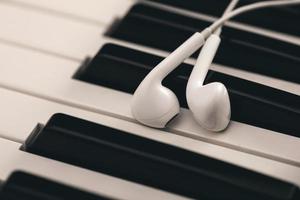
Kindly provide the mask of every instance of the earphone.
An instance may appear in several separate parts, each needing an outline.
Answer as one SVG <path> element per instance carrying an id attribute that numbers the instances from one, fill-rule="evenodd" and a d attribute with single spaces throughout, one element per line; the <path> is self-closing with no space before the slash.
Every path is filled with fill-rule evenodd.
<path id="1" fill-rule="evenodd" d="M 133 96 L 131 107 L 133 117 L 142 124 L 152 127 L 159 128 L 164 128 L 168 122 L 172 120 L 180 111 L 180 106 L 176 95 L 169 89 L 162 85 L 163 79 L 187 58 L 191 56 L 198 49 L 203 46 L 193 70 L 188 81 L 186 95 L 188 105 L 195 119 L 199 125 L 208 130 L 213 131 L 222 131 L 227 127 L 230 121 L 231 112 L 229 95 L 225 86 L 221 83 L 216 82 L 205 85 L 203 85 L 206 75 L 216 53 L 220 43 L 220 39 L 218 35 L 221 32 L 219 28 L 228 20 L 236 16 L 245 12 L 261 8 L 276 6 L 300 4 L 300 0 L 279 0 L 275 1 L 267 1 L 256 3 L 241 7 L 231 12 L 227 13 L 207 28 L 200 32 L 195 33 L 187 40 L 161 62 L 145 77 L 136 90 Z"/>
<path id="2" fill-rule="evenodd" d="M 148 126 L 159 128 L 163 128 L 171 119 L 179 113 L 180 107 L 178 100 L 176 96 L 171 90 L 167 88 L 162 85 L 162 80 L 182 62 L 187 58 L 192 55 L 195 51 L 203 45 L 205 41 L 204 35 L 200 33 L 196 33 L 191 37 L 173 52 L 153 69 L 145 78 L 140 84 L 134 93 L 131 107 L 133 116 L 140 122 Z"/>
<path id="3" fill-rule="evenodd" d="M 230 103 L 229 96 L 226 88 L 223 84 L 219 82 L 215 82 L 203 85 L 204 81 L 215 54 L 217 51 L 220 41 L 220 37 L 214 34 L 208 38 L 198 57 L 195 67 L 194 67 L 187 84 L 186 93 L 187 102 L 190 109 L 193 114 L 195 120 L 204 128 L 211 131 L 221 131 L 225 129 L 229 123 L 231 114 Z"/>
<path id="4" fill-rule="evenodd" d="M 214 58 L 220 44 L 221 40 L 219 36 L 222 30 L 220 28 L 208 38 L 201 50 L 196 63 L 190 76 L 186 89 L 186 96 L 188 105 L 195 119 L 199 125 L 208 130 L 217 132 L 225 129 L 228 125 L 230 121 L 231 113 L 231 108 L 229 96 L 228 92 L 226 88 L 223 84 L 219 82 L 215 82 L 204 85 L 205 78 Z M 224 16 L 231 12 L 240 0 L 232 0 L 225 11 L 223 15 Z"/>

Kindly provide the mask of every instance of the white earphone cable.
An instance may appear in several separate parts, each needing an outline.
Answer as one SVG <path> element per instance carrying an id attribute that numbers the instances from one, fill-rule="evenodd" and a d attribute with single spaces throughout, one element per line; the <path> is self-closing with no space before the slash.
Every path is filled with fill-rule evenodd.
<path id="1" fill-rule="evenodd" d="M 229 13 L 233 11 L 237 4 L 238 4 L 239 0 L 231 0 L 231 1 L 225 10 L 223 14 L 223 16 L 225 16 Z M 219 35 L 220 35 L 222 31 L 222 27 L 219 27 L 214 33 L 214 34 Z"/>
<path id="2" fill-rule="evenodd" d="M 211 33 L 214 32 L 227 21 L 232 18 L 246 12 L 259 9 L 268 7 L 272 7 L 288 5 L 300 4 L 300 0 L 276 0 L 274 1 L 266 1 L 255 3 L 241 7 L 233 11 L 222 17 L 216 21 L 210 26 L 203 31 L 202 32 L 205 38 L 208 38 Z"/>

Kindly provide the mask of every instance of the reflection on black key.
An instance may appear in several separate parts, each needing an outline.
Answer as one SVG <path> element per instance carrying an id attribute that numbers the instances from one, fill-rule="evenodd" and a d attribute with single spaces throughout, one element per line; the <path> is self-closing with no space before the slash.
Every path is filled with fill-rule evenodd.
<path id="1" fill-rule="evenodd" d="M 225 27 L 222 34 L 222 42 L 214 61 L 219 64 L 231 67 L 237 68 L 283 79 L 289 81 L 300 83 L 300 46 L 273 39 L 256 34 L 227 27 Z M 209 25 L 209 22 L 187 17 L 164 11 L 146 5 L 138 4 L 132 8 L 124 18 L 111 30 L 106 34 L 112 37 L 145 45 L 168 51 L 172 51 L 188 38 L 195 32 L 203 29 Z"/>
<path id="2" fill-rule="evenodd" d="M 300 26 L 298 26 L 300 17 L 300 6 L 290 6 L 288 7 L 280 7 L 260 9 L 256 11 L 253 11 L 246 13 L 234 18 L 233 20 L 260 27 L 293 35 L 300 36 Z M 230 1 L 226 0 L 163 0 L 150 0 L 157 2 L 197 12 L 220 17 L 222 15 Z M 262 0 L 241 0 L 237 6 L 238 7 L 261 1 Z"/>
<path id="3" fill-rule="evenodd" d="M 23 172 L 14 172 L 8 179 L 6 182 L 4 182 L 0 189 L 0 199 L 3 200 L 108 200 L 108 198 L 97 196 L 90 193 L 84 192 L 74 188 L 69 187 L 65 185 L 52 181 Z"/>
<path id="4" fill-rule="evenodd" d="M 300 97 L 296 95 L 252 82 L 241 79 L 214 71 L 210 71 L 206 79 L 206 83 L 217 81 L 223 83 L 228 89 L 231 102 L 232 116 L 232 120 L 287 134 L 298 137 L 300 137 L 300 127 L 298 123 L 300 120 Z M 74 78 L 87 82 L 96 84 L 130 93 L 133 93 L 139 84 L 152 68 L 160 62 L 163 58 L 117 45 L 106 44 L 93 59 L 83 65 L 74 76 Z M 191 72 L 192 66 L 186 64 L 182 64 L 163 81 L 163 84 L 175 92 L 179 100 L 182 107 L 187 107 L 185 95 L 185 91 L 188 78 Z"/>
<path id="5" fill-rule="evenodd" d="M 278 180 L 211 158 L 201 155 L 173 146 L 158 142 L 105 126 L 62 114 L 55 114 L 48 122 L 45 126 L 39 125 L 37 127 L 26 141 L 23 147 L 25 151 L 93 170 L 146 185 L 189 197 L 200 199 L 228 199 L 258 200 L 285 199 L 288 197 L 295 199 L 299 192 L 298 188 L 291 184 Z"/>

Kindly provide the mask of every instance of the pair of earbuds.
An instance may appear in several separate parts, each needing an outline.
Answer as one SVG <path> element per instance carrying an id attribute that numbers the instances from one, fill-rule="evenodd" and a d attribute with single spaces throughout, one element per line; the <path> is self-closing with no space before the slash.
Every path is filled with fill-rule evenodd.
<path id="1" fill-rule="evenodd" d="M 162 85 L 163 79 L 176 67 L 188 57 L 205 42 L 188 81 L 186 91 L 186 97 L 188 105 L 196 121 L 204 128 L 213 131 L 220 131 L 225 129 L 230 121 L 231 112 L 229 96 L 226 87 L 221 83 L 215 82 L 204 85 L 203 84 L 209 68 L 220 43 L 220 38 L 216 35 L 211 35 L 206 42 L 202 34 L 196 33 L 178 48 L 150 72 L 141 83 L 135 91 L 132 102 L 132 115 L 140 122 L 151 127 L 162 128 L 180 112 L 180 107 L 179 102 L 175 94 L 168 88 Z"/>
<path id="2" fill-rule="evenodd" d="M 164 128 L 168 122 L 172 120 L 180 111 L 180 107 L 179 102 L 175 94 L 168 88 L 162 85 L 163 79 L 179 65 L 201 47 L 201 51 L 198 57 L 187 84 L 186 91 L 186 97 L 189 108 L 193 115 L 196 122 L 202 127 L 210 131 L 218 132 L 226 129 L 230 121 L 231 113 L 231 107 L 228 92 L 225 86 L 219 82 L 215 82 L 204 85 L 204 81 L 206 77 L 209 68 L 220 44 L 219 29 L 227 20 L 240 14 L 249 11 L 267 7 L 300 4 L 300 0 L 276 0 L 274 1 L 266 1 L 255 3 L 241 7 L 231 12 L 226 13 L 209 27 L 200 32 L 194 34 L 161 62 L 145 77 L 136 90 L 133 96 L 131 107 L 133 117 L 142 124 L 152 127 L 159 128 Z"/>

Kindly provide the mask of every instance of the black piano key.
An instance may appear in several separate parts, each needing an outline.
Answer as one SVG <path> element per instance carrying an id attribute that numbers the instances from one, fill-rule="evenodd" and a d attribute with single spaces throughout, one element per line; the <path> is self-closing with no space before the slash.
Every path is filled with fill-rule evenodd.
<path id="1" fill-rule="evenodd" d="M 224 27 L 222 35 L 222 42 L 215 58 L 214 62 L 227 66 L 241 69 L 294 82 L 300 83 L 300 46 L 266 37 L 257 34 L 235 29 L 228 27 Z M 142 4 L 137 4 L 130 10 L 126 16 L 107 33 L 107 35 L 113 37 L 168 51 L 172 51 L 188 38 L 195 32 L 203 29 L 209 25 L 209 22 L 178 15 Z"/>
<path id="2" fill-rule="evenodd" d="M 297 36 L 300 36 L 300 28 L 299 24 L 300 14 L 300 5 L 296 5 L 292 6 L 276 7 L 270 8 L 260 9 L 256 11 L 252 11 L 241 15 L 233 19 L 236 21 L 241 22 L 260 27 L 268 29 L 275 31 L 281 32 Z M 239 2 L 238 6 L 249 5 L 247 4 L 258 2 L 262 0 L 244 0 Z"/>
<path id="3" fill-rule="evenodd" d="M 169 5 L 180 8 L 190 10 L 195 12 L 199 12 L 215 16 L 221 16 L 227 7 L 230 2 L 230 0 L 183 0 L 148 0 L 150 1 L 159 3 Z"/>
<path id="4" fill-rule="evenodd" d="M 298 123 L 300 120 L 300 97 L 293 94 L 232 76 L 210 70 L 205 82 L 221 82 L 228 88 L 231 103 L 232 115 L 232 120 L 267 129 L 298 137 L 300 137 L 300 127 Z M 82 65 L 74 76 L 75 79 L 111 88 L 129 93 L 133 93 L 139 84 L 155 65 L 156 66 L 163 58 L 135 50 L 111 44 L 107 44 L 99 51 L 95 57 Z M 186 97 L 185 98 L 187 81 L 193 67 L 187 64 L 182 64 L 163 81 L 163 84 L 174 91 L 178 98 L 181 106 L 187 108 Z"/>
<path id="5" fill-rule="evenodd" d="M 233 21 L 241 22 L 263 28 L 269 29 L 275 31 L 286 33 L 297 36 L 300 36 L 300 26 L 296 26 L 299 22 L 300 16 L 300 6 L 294 6 L 289 6 L 260 9 L 256 11 L 253 11 L 246 13 L 234 18 Z M 164 4 L 197 12 L 215 16 L 219 17 L 222 15 L 230 1 L 226 0 L 170 0 L 150 0 L 152 1 Z M 262 0 L 244 0 L 240 1 L 236 7 L 240 7 L 261 1 Z"/>
<path id="6" fill-rule="evenodd" d="M 64 200 L 62 199 L 69 200 L 73 199 L 80 200 L 108 200 L 108 198 L 102 197 L 67 186 L 53 181 L 23 172 L 17 171 L 10 175 L 7 181 L 5 181 L 0 189 L 0 199 L 3 200 Z"/>
<path id="7" fill-rule="evenodd" d="M 63 114 L 54 114 L 45 126 L 39 125 L 32 133 L 23 146 L 25 151 L 96 171 L 156 188 L 193 198 L 202 199 L 215 199 L 224 200 L 235 199 L 254 200 L 252 199 L 261 200 L 295 199 L 299 192 L 299 188 L 291 184 L 212 158 L 194 153 L 180 148 L 162 143 L 98 124 Z"/>

